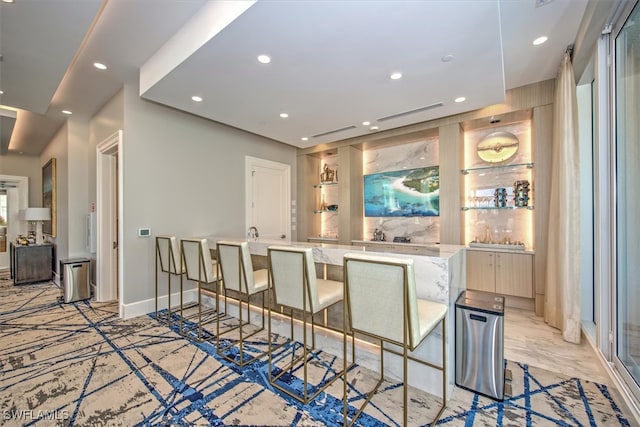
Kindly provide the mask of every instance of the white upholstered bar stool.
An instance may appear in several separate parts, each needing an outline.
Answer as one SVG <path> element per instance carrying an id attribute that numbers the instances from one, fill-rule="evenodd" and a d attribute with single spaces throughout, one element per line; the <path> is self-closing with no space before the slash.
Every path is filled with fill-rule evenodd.
<path id="1" fill-rule="evenodd" d="M 156 263 L 155 286 L 155 315 L 156 319 L 168 325 L 171 325 L 172 312 L 171 299 L 172 289 L 171 282 L 172 276 L 182 276 L 184 273 L 184 267 L 181 262 L 180 250 L 176 236 L 170 236 L 160 235 L 156 237 Z M 159 309 L 160 289 L 158 273 L 159 270 L 167 275 L 167 313 L 159 316 Z"/>
<path id="2" fill-rule="evenodd" d="M 218 298 L 216 298 L 216 307 L 203 310 L 202 297 L 202 285 L 216 283 L 218 279 L 217 272 L 217 262 L 212 259 L 210 249 L 206 239 L 195 239 L 181 239 L 181 245 L 182 261 L 185 268 L 185 272 L 186 278 L 197 283 L 197 300 L 194 304 L 184 305 L 183 296 L 183 282 L 181 279 L 180 306 L 180 330 L 181 334 L 189 337 L 188 332 L 193 329 L 197 328 L 197 340 L 201 342 L 205 340 L 203 334 L 203 326 L 216 320 L 216 316 L 219 315 Z M 197 319 L 197 323 L 189 328 L 185 330 L 184 325 L 184 320 Z M 185 316 L 185 310 L 197 306 L 197 312 L 190 316 Z"/>
<path id="3" fill-rule="evenodd" d="M 446 405 L 446 351 L 445 320 L 448 308 L 445 304 L 417 298 L 413 264 L 413 260 L 384 256 L 373 256 L 357 253 L 344 255 L 344 280 L 346 304 L 348 308 L 345 312 L 344 319 L 345 328 L 350 325 L 354 334 L 360 333 L 380 340 L 380 377 L 376 386 L 368 395 L 357 413 L 348 422 L 348 385 L 346 373 L 344 380 L 343 412 L 346 425 L 353 424 L 376 392 L 384 379 L 383 351 L 388 351 L 403 357 L 403 426 L 408 424 L 408 360 L 412 360 L 442 371 L 442 405 L 431 425 L 436 424 Z M 438 325 L 442 324 L 442 362 L 440 366 L 410 355 Z M 400 352 L 385 346 L 385 342 L 400 347 Z M 347 355 L 345 338 L 345 360 Z"/>
<path id="4" fill-rule="evenodd" d="M 249 252 L 247 242 L 231 241 L 218 241 L 217 250 L 218 265 L 220 269 L 220 278 L 226 295 L 228 291 L 234 291 L 238 299 L 239 324 L 222 332 L 220 330 L 221 316 L 217 317 L 216 340 L 217 354 L 242 367 L 256 360 L 267 353 L 267 350 L 254 355 L 245 355 L 245 340 L 263 330 L 265 325 L 265 300 L 264 295 L 268 289 L 268 269 L 260 269 L 253 272 L 253 266 Z M 250 297 L 260 293 L 262 297 L 261 327 L 246 335 L 244 333 L 244 327 L 250 324 Z M 231 343 L 221 346 L 221 336 L 237 329 L 239 330 L 239 339 L 230 339 Z M 230 357 L 225 351 L 238 344 L 239 353 L 237 357 Z M 247 319 L 245 323 L 243 316 L 243 299 L 246 305 Z"/>
<path id="5" fill-rule="evenodd" d="M 295 357 L 296 349 L 295 345 L 291 347 L 291 360 L 285 367 L 279 367 L 279 372 L 273 376 L 273 354 L 271 330 L 272 318 L 272 304 L 268 303 L 269 358 L 269 380 L 272 385 L 290 396 L 306 404 L 313 399 L 336 380 L 342 376 L 343 371 L 336 372 L 333 376 L 323 377 L 321 383 L 310 387 L 308 379 L 308 363 L 321 364 L 321 360 L 314 360 L 309 351 L 307 336 L 307 316 L 311 318 L 312 349 L 315 348 L 315 328 L 314 315 L 326 308 L 343 300 L 343 286 L 342 282 L 317 278 L 313 256 L 311 248 L 306 248 L 287 246 L 270 246 L 268 250 L 268 260 L 271 295 L 275 304 L 290 309 L 290 338 L 294 342 L 293 310 L 298 311 L 302 314 L 302 333 L 303 339 L 301 356 Z M 301 365 L 303 370 L 303 378 L 302 395 L 281 385 L 278 381 L 284 374 L 292 374 L 300 369 Z"/>

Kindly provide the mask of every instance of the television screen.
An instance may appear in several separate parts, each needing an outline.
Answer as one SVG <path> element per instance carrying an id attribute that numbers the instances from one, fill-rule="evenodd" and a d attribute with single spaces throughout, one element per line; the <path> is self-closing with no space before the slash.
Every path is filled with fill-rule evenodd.
<path id="1" fill-rule="evenodd" d="M 439 166 L 432 166 L 423 168 L 377 173 L 364 176 L 364 199 L 365 217 L 399 217 L 422 216 L 439 216 Z"/>

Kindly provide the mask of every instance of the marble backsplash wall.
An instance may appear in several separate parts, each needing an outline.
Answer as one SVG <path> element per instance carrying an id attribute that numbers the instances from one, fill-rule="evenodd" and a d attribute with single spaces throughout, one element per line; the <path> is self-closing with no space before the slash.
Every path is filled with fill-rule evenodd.
<path id="1" fill-rule="evenodd" d="M 363 153 L 363 171 L 365 175 L 375 173 L 439 165 L 439 149 L 438 138 L 434 137 L 417 142 L 369 150 Z M 363 240 L 371 240 L 376 228 L 384 232 L 386 241 L 393 241 L 393 237 L 405 237 L 410 238 L 412 243 L 429 243 L 440 242 L 440 222 L 439 217 L 414 217 L 364 217 Z"/>

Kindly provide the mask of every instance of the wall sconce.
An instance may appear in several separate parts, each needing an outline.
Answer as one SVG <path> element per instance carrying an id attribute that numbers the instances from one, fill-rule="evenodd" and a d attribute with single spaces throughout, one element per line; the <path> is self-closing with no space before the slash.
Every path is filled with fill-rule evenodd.
<path id="1" fill-rule="evenodd" d="M 49 208 L 25 208 L 23 218 L 26 221 L 31 221 L 36 223 L 36 244 L 42 244 L 43 241 L 42 226 L 43 221 L 51 220 L 51 213 Z"/>

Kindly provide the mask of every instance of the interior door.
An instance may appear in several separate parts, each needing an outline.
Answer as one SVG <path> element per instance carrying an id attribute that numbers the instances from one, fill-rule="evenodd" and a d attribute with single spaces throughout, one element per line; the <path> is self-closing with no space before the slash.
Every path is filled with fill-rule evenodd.
<path id="1" fill-rule="evenodd" d="M 16 236 L 27 233 L 26 222 L 21 220 L 19 215 L 20 209 L 25 209 L 28 205 L 28 177 L 16 176 L 0 175 L 0 187 L 3 193 L 3 199 L 0 203 L 4 208 L 0 207 L 0 216 L 2 216 L 7 225 L 1 225 L 0 236 L 0 269 L 5 269 L 9 268 L 9 242 L 15 241 Z"/>
<path id="2" fill-rule="evenodd" d="M 247 156 L 246 161 L 246 184 L 247 206 L 246 228 L 254 226 L 258 229 L 260 240 L 277 240 L 290 241 L 291 218 L 290 166 L 285 164 Z"/>

